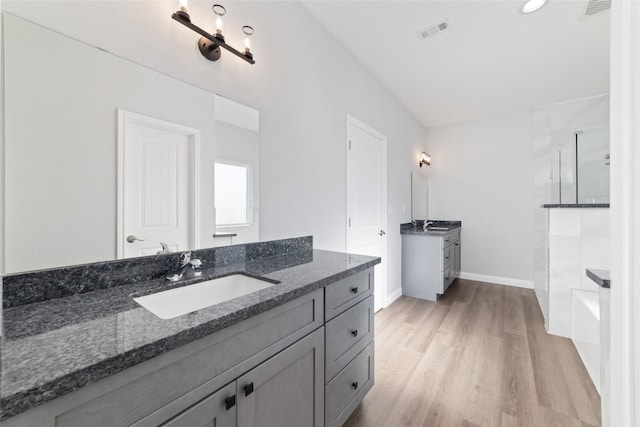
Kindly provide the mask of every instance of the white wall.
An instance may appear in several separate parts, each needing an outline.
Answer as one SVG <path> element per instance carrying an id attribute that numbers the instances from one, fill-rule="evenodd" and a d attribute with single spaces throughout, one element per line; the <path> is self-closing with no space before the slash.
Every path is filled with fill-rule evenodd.
<path id="1" fill-rule="evenodd" d="M 388 294 L 397 295 L 400 285 L 400 250 L 399 223 L 410 221 L 410 173 L 417 158 L 416 146 L 421 148 L 427 136 L 424 127 L 297 2 L 227 2 L 226 39 L 233 46 L 241 46 L 240 27 L 248 23 L 256 29 L 252 44 L 257 65 L 252 66 L 224 52 L 221 61 L 211 63 L 202 58 L 196 47 L 197 35 L 169 18 L 177 7 L 177 1 L 88 2 L 36 1 L 2 3 L 4 9 L 121 56 L 257 109 L 260 113 L 260 136 L 261 240 L 313 234 L 316 248 L 345 250 L 345 137 L 347 112 L 388 137 Z M 211 21 L 210 3 L 193 1 L 190 10 L 193 22 L 204 25 Z"/>
<path id="2" fill-rule="evenodd" d="M 462 220 L 462 254 L 461 277 L 518 286 L 533 287 L 533 222 L 531 210 L 533 170 L 532 137 L 532 115 L 529 110 L 501 116 L 428 130 L 428 151 L 432 158 L 432 164 L 429 168 L 429 219 Z"/>

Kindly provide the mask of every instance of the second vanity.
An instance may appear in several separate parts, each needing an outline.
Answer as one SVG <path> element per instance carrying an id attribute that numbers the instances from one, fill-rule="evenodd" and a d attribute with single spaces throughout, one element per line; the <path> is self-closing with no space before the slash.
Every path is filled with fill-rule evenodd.
<path id="1" fill-rule="evenodd" d="M 437 301 L 459 275 L 461 262 L 461 241 L 460 237 L 461 221 L 430 221 L 431 225 L 427 228 L 423 228 L 423 221 L 413 224 L 401 224 L 402 256 L 402 290 L 404 295 L 433 301 Z"/>
<path id="2" fill-rule="evenodd" d="M 42 277 L 8 278 L 9 286 L 5 286 L 4 339 L 2 350 L 2 426 L 193 426 L 197 425 L 236 426 L 341 426 L 373 385 L 373 266 L 381 261 L 377 258 L 317 250 L 313 250 L 311 237 L 219 248 L 197 256 L 205 259 L 202 280 L 238 272 L 276 282 L 271 287 L 172 319 L 161 319 L 136 304 L 132 298 L 174 286 L 161 279 L 101 288 L 79 293 L 72 289 L 57 289 L 52 299 L 14 292 L 30 280 L 33 289 L 42 286 Z M 80 276 L 89 277 L 94 271 L 77 271 L 78 267 L 54 272 L 48 275 L 68 284 Z M 104 263 L 90 269 L 102 268 L 116 276 L 123 271 L 113 271 L 114 264 L 129 262 L 129 275 L 143 268 L 135 260 Z"/>

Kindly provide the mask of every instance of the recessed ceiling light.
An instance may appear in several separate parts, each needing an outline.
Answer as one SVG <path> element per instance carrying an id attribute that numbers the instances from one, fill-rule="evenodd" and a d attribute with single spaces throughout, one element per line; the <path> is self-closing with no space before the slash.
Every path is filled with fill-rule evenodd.
<path id="1" fill-rule="evenodd" d="M 523 14 L 524 13 L 531 13 L 541 8 L 546 2 L 546 0 L 528 0 L 524 5 L 522 9 Z"/>

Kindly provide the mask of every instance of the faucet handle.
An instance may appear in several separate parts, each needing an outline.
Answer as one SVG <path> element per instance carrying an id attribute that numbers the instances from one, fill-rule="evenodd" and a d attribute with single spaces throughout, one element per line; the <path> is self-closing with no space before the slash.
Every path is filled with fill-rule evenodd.
<path id="1" fill-rule="evenodd" d="M 184 266 L 190 263 L 191 261 L 191 251 L 184 251 L 180 256 L 181 266 Z"/>

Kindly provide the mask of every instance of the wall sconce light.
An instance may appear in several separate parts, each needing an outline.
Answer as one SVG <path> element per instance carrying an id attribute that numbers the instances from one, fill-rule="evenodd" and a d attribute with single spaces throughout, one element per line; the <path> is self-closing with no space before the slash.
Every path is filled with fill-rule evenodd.
<path id="1" fill-rule="evenodd" d="M 254 32 L 253 28 L 249 26 L 245 26 L 241 29 L 245 35 L 245 47 L 242 53 L 226 43 L 223 33 L 223 24 L 222 17 L 226 14 L 226 10 L 221 4 L 213 4 L 212 9 L 216 17 L 216 28 L 215 33 L 210 34 L 201 28 L 192 23 L 187 8 L 187 0 L 180 0 L 180 5 L 179 10 L 172 14 L 172 18 L 202 36 L 197 43 L 200 51 L 204 57 L 211 61 L 215 61 L 219 59 L 221 55 L 221 47 L 251 64 L 255 64 L 251 50 L 249 38 Z"/>
<path id="2" fill-rule="evenodd" d="M 426 164 L 426 165 L 430 165 L 431 163 L 431 156 L 427 153 L 423 151 L 422 153 L 422 157 L 419 163 L 420 168 L 421 167 Z"/>

